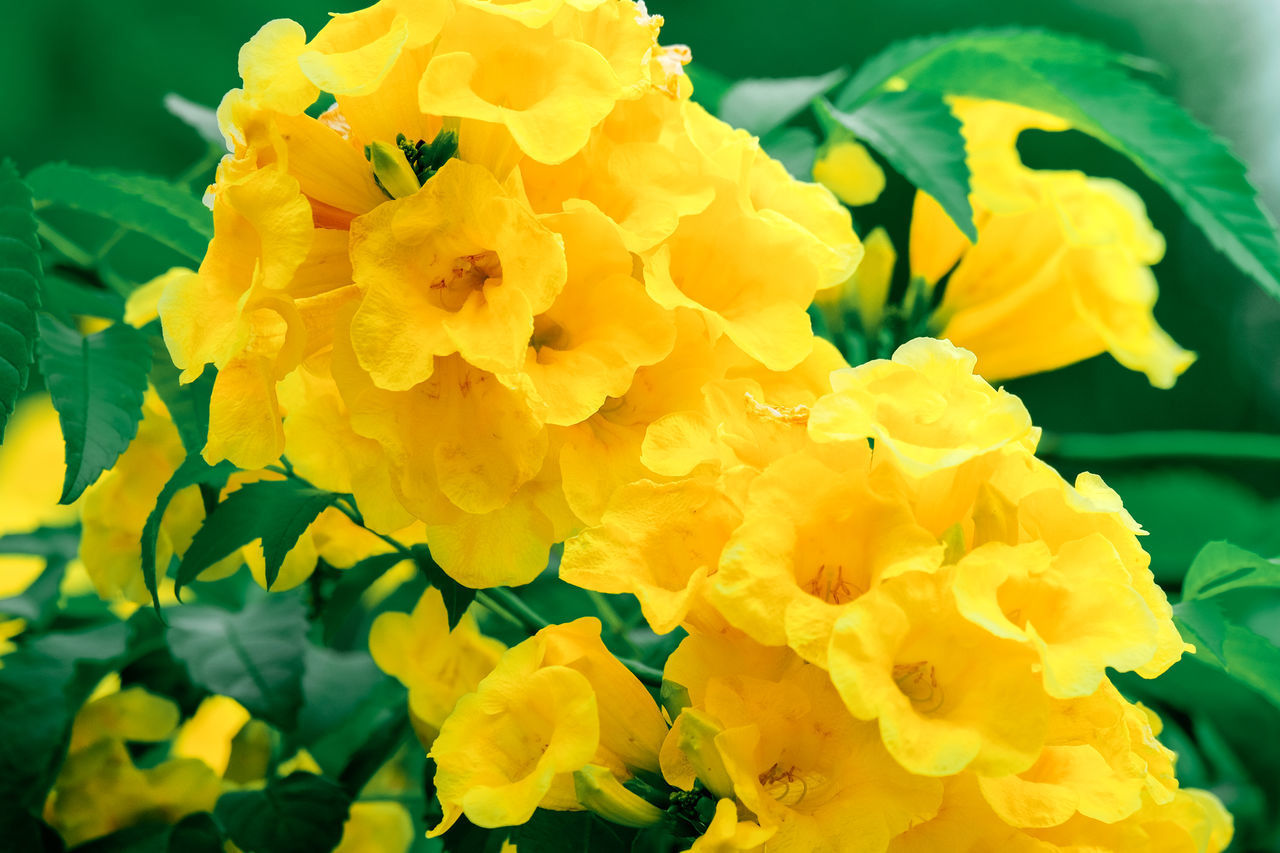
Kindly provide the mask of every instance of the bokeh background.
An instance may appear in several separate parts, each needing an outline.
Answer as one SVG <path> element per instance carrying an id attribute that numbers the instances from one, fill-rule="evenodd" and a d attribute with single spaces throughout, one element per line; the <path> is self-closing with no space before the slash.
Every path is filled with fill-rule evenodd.
<path id="1" fill-rule="evenodd" d="M 1200 545 L 1221 538 L 1266 555 L 1280 554 L 1280 459 L 1240 458 L 1242 432 L 1280 437 L 1280 305 L 1218 254 L 1158 188 L 1120 158 L 1081 134 L 1025 134 L 1021 147 L 1031 165 L 1071 167 L 1124 180 L 1144 195 L 1154 225 L 1165 234 L 1169 250 L 1156 271 L 1161 291 L 1156 317 L 1178 342 L 1201 356 L 1172 391 L 1158 391 L 1105 356 L 1059 371 L 1010 383 L 1045 430 L 1050 453 L 1058 435 L 1204 429 L 1224 434 L 1201 442 L 1203 453 L 1106 458 L 1075 453 L 1051 458 L 1069 476 L 1084 468 L 1101 474 L 1121 493 L 1133 515 L 1152 533 L 1146 541 L 1158 579 L 1173 591 Z M 1280 107 L 1274 95 L 1280 88 L 1280 5 L 1273 0 L 1025 0 L 850 2 L 823 0 L 652 0 L 651 11 L 667 16 L 664 41 L 690 44 L 697 64 L 732 78 L 813 74 L 857 64 L 899 38 L 974 26 L 1039 26 L 1095 39 L 1161 64 L 1152 81 L 1227 140 L 1247 163 L 1268 207 L 1280 211 Z M 237 81 L 236 50 L 268 18 L 291 17 L 315 33 L 328 12 L 355 9 L 361 0 L 221 0 L 217 3 L 176 4 L 165 0 L 53 0 L 45 3 L 7 4 L 0 44 L 0 155 L 13 157 L 23 171 L 51 160 L 173 177 L 185 173 L 207 153 L 203 141 L 162 106 L 169 91 L 210 107 Z M 1179 665 L 1151 696 L 1153 702 L 1180 693 L 1197 695 L 1191 711 L 1172 711 L 1172 738 L 1194 735 L 1201 747 L 1183 757 L 1183 774 L 1201 772 L 1205 783 L 1235 784 L 1219 763 L 1244 763 L 1252 779 L 1280 778 L 1280 713 L 1260 698 L 1229 689 L 1192 665 Z M 1280 812 L 1280 781 L 1234 792 L 1242 830 L 1239 849 L 1280 849 L 1264 815 Z M 909 197 L 900 186 L 878 215 L 902 214 L 890 233 L 904 236 Z M 1268 628 L 1280 643 L 1280 606 Z M 1216 753 L 1203 742 L 1216 736 L 1226 744 Z"/>

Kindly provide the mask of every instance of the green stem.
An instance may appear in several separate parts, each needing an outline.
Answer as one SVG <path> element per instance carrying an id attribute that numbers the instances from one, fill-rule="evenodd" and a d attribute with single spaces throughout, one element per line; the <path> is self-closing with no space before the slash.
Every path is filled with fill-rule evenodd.
<path id="1" fill-rule="evenodd" d="M 628 636 L 628 627 L 624 621 L 605 595 L 595 590 L 587 590 L 587 594 L 596 608 L 605 627 L 620 640 L 635 654 L 639 651 Z"/>
<path id="2" fill-rule="evenodd" d="M 1184 430 L 1180 431 L 1156 431 L 1109 434 L 1043 434 L 1039 448 L 1042 455 L 1055 458 L 1105 461 L 1165 458 L 1194 459 L 1233 459 L 1280 462 L 1280 436 L 1255 433 Z"/>
<path id="3" fill-rule="evenodd" d="M 515 616 L 528 633 L 533 634 L 550 625 L 551 623 L 527 605 L 510 589 L 503 587 L 492 587 L 477 594 L 478 599 L 483 594 L 487 600 L 494 601 L 502 608 Z"/>
<path id="4" fill-rule="evenodd" d="M 526 630 L 526 625 L 516 616 L 505 609 L 483 590 L 478 590 L 476 596 L 475 601 L 498 617 L 518 628 L 522 630 Z"/>
<path id="5" fill-rule="evenodd" d="M 661 686 L 663 679 L 663 672 L 644 663 L 632 659 L 617 657 L 618 661 L 625 666 L 642 682 L 656 687 Z"/>

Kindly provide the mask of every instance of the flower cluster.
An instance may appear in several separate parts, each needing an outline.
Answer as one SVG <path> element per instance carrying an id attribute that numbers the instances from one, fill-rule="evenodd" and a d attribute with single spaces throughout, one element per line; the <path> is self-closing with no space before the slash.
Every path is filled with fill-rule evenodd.
<path id="1" fill-rule="evenodd" d="M 241 87 L 225 97 L 218 114 L 230 147 L 211 192 L 216 233 L 199 271 L 174 274 L 158 304 L 166 340 L 186 380 L 216 366 L 206 459 L 259 469 L 286 453 L 297 472 L 321 488 L 355 495 L 367 523 L 387 534 L 420 520 L 439 565 L 469 586 L 527 583 L 544 567 L 549 547 L 596 519 L 613 488 L 633 478 L 644 429 L 711 378 L 736 370 L 789 371 L 816 351 L 806 310 L 818 290 L 846 280 L 862 253 L 848 214 L 824 188 L 795 182 L 748 134 L 731 129 L 688 100 L 687 50 L 657 44 L 660 19 L 629 0 L 565 0 L 517 3 L 383 0 L 366 10 L 334 17 L 312 40 L 292 20 L 271 21 L 240 52 Z"/>

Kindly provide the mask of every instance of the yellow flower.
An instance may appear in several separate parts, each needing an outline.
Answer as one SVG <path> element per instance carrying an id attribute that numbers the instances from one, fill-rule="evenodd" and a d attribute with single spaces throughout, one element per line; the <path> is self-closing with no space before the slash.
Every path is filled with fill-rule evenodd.
<path id="1" fill-rule="evenodd" d="M 354 277 L 364 296 L 351 324 L 352 345 L 360 363 L 379 387 L 402 392 L 431 378 L 436 357 L 458 353 L 473 366 L 488 371 L 512 371 L 523 365 L 525 351 L 535 330 L 533 317 L 549 308 L 565 281 L 565 260 L 560 241 L 500 187 L 486 169 L 452 159 L 418 193 L 382 205 L 351 223 L 351 254 Z"/>
<path id="2" fill-rule="evenodd" d="M 968 767 L 986 776 L 1019 773 L 1034 764 L 1046 737 L 1048 701 L 1035 668 L 1038 656 L 1022 644 L 993 635 L 962 618 L 951 595 L 949 572 L 912 572 L 889 579 L 851 603 L 834 628 L 829 654 L 830 676 L 853 715 L 864 720 L 878 719 L 885 746 L 895 759 L 913 773 L 935 776 L 952 775 Z"/>
<path id="3" fill-rule="evenodd" d="M 30 532 L 42 526 L 59 526 L 71 523 L 76 517 L 76 508 L 59 504 L 65 468 L 63 438 L 57 414 L 47 394 L 32 394 L 21 398 L 8 422 L 0 457 L 0 535 Z M 9 595 L 20 594 L 21 590 L 16 590 Z"/>
<path id="4" fill-rule="evenodd" d="M 591 129 L 606 117 L 625 90 L 608 60 L 596 49 L 551 27 L 529 28 L 506 17 L 462 6 L 447 25 L 422 78 L 418 92 L 418 105 L 424 113 L 457 116 L 504 125 L 522 151 L 535 160 L 552 164 L 565 161 L 585 145 Z"/>
<path id="5" fill-rule="evenodd" d="M 943 787 L 937 780 L 909 774 L 885 751 L 875 724 L 856 720 L 848 712 L 825 672 L 784 649 L 767 649 L 744 637 L 690 636 L 670 658 L 663 677 L 688 689 L 692 709 L 702 711 L 721 726 L 713 742 L 732 785 L 732 796 L 767 829 L 776 828 L 768 847 L 820 851 L 882 851 L 891 837 L 936 814 Z M 688 778 L 668 780 L 687 788 Z M 674 727 L 668 741 L 679 736 Z M 685 709 L 676 722 L 692 712 Z"/>
<path id="6" fill-rule="evenodd" d="M 820 150 L 812 169 L 813 179 L 829 188 L 842 202 L 851 206 L 867 205 L 875 201 L 885 188 L 885 177 L 882 170 L 863 145 L 851 138 L 838 138 L 829 141 Z"/>
<path id="7" fill-rule="evenodd" d="M 920 478 L 939 470 L 951 468 L 1014 443 L 1033 450 L 1039 435 L 1022 403 L 1014 395 L 993 388 L 974 372 L 975 357 L 965 350 L 932 338 L 918 338 L 899 347 L 891 360 L 878 360 L 832 374 L 832 394 L 814 403 L 809 432 L 817 441 L 845 441 L 873 438 L 877 456 L 887 452 L 893 463 L 909 476 Z"/>
<path id="8" fill-rule="evenodd" d="M 1170 801 L 1159 804 L 1147 801 L 1141 810 L 1125 820 L 1115 823 L 1106 823 L 1079 816 L 1059 827 L 1028 831 L 1029 835 L 1056 845 L 1050 849 L 1062 849 L 1069 845 L 1074 849 L 1147 850 L 1174 853 L 1221 853 L 1231 842 L 1234 830 L 1232 817 L 1213 793 L 1195 789 L 1179 790 Z"/>
<path id="9" fill-rule="evenodd" d="M 233 755 L 233 741 L 250 721 L 250 713 L 235 700 L 227 696 L 214 695 L 205 698 L 192 716 L 180 728 L 170 747 L 170 755 L 177 757 L 195 758 L 204 762 L 220 777 L 227 775 Z"/>
<path id="10" fill-rule="evenodd" d="M 1196 357 L 1178 346 L 1152 317 L 1158 289 L 1150 268 L 1164 256 L 1164 239 L 1151 227 L 1139 196 L 1122 184 L 1073 172 L 1044 172 L 1024 168 L 1016 153 L 1016 138 L 1024 128 L 1068 129 L 1061 119 L 1004 103 L 956 98 L 952 106 L 964 124 L 973 176 L 973 200 L 979 240 L 971 246 L 935 201 L 921 192 L 917 197 L 911 235 L 911 268 L 930 289 L 950 270 L 944 293 L 930 324 L 937 334 L 976 353 L 979 373 L 992 381 L 1053 369 L 1108 351 L 1127 368 L 1143 371 L 1154 386 L 1168 389 Z"/>
<path id="11" fill-rule="evenodd" d="M 814 301 L 823 311 L 829 327 L 835 334 L 843 329 L 845 312 L 853 309 L 859 319 L 863 332 L 870 337 L 879 329 L 890 288 L 897 255 L 892 243 L 883 228 L 877 227 L 868 234 L 863 243 L 865 251 L 863 259 L 851 276 L 841 285 L 818 292 Z"/>
<path id="12" fill-rule="evenodd" d="M 422 743 L 429 746 L 460 698 L 476 689 L 481 680 L 492 671 L 505 649 L 502 643 L 481 634 L 473 616 L 465 613 L 458 624 L 450 631 L 442 594 L 433 587 L 426 590 L 411 614 L 392 612 L 383 613 L 372 624 L 369 639 L 370 651 L 379 667 L 408 687 L 411 719 Z"/>
<path id="13" fill-rule="evenodd" d="M 659 749 L 667 727 L 649 693 L 600 642 L 600 621 L 589 617 L 562 625 L 552 625 L 507 652 L 474 692 L 461 698 L 444 724 L 429 753 L 437 762 L 436 785 L 444 812 L 443 821 L 429 833 L 433 837 L 446 831 L 463 812 L 474 823 L 487 828 L 523 824 L 538 806 L 554 809 L 580 809 L 572 773 L 588 764 L 602 765 L 620 776 L 630 775 L 630 768 L 657 771 Z"/>
<path id="14" fill-rule="evenodd" d="M 814 445 L 773 462 L 750 486 L 740 525 L 726 545 L 714 583 L 713 603 L 732 623 L 762 643 L 790 646 L 807 660 L 825 667 L 832 628 L 852 603 L 887 578 L 911 571 L 933 571 L 942 564 L 943 544 L 916 523 L 910 505 L 869 478 L 871 452 L 864 443 L 844 445 Z"/>
<path id="15" fill-rule="evenodd" d="M 463 697 L 445 722 L 429 753 L 437 763 L 436 788 L 443 810 L 443 821 L 428 834 L 434 837 L 448 830 L 464 812 L 475 825 L 489 828 L 526 823 L 538 806 L 571 809 L 577 802 L 572 786 L 572 772 L 591 761 L 599 745 L 599 719 L 596 696 L 585 676 L 565 666 L 542 666 L 543 647 L 534 638 L 509 650 L 491 674 L 481 681 L 476 691 Z"/>
<path id="16" fill-rule="evenodd" d="M 169 737 L 178 722 L 178 708 L 171 701 L 134 687 L 119 691 L 119 679 L 114 674 L 101 684 L 73 722 L 69 753 L 57 777 L 45 807 L 45 818 L 70 846 L 143 822 L 176 822 L 189 813 L 212 810 L 220 792 L 218 777 L 205 763 L 197 759 L 176 757 L 145 770 L 135 766 L 124 741 L 161 741 Z"/>
<path id="17" fill-rule="evenodd" d="M 1087 696 L 1095 692 L 1104 679 L 1106 667 L 1129 672 L 1149 663 L 1157 654 L 1159 622 L 1135 588 L 1119 555 L 1103 535 L 1095 534 L 1063 545 L 1054 555 L 1040 542 L 1011 547 L 998 543 L 986 544 L 968 553 L 956 566 L 954 592 L 961 614 L 995 635 L 1028 643 L 1039 652 L 1046 693 L 1057 698 Z"/>
<path id="18" fill-rule="evenodd" d="M 341 840 L 333 853 L 406 853 L 413 843 L 415 836 L 412 819 L 405 806 L 397 802 L 375 801 L 359 801 L 351 804 L 348 818 L 344 826 Z"/>
<path id="19" fill-rule="evenodd" d="M 1165 804 L 1174 798 L 1177 786 L 1173 768 L 1174 754 L 1156 740 L 1161 721 L 1143 707 L 1126 702 L 1108 681 L 1092 696 L 1052 703 L 1045 748 L 1033 766 L 1016 776 L 978 778 L 979 788 L 988 805 L 1009 825 L 1024 828 L 1044 828 L 1062 825 L 1077 814 L 1106 823 L 1114 823 L 1137 813 L 1145 800 Z"/>
<path id="20" fill-rule="evenodd" d="M 975 774 L 967 772 L 944 780 L 944 795 L 936 817 L 918 825 L 892 840 L 888 848 L 889 853 L 931 853 L 949 849 L 975 851 L 1011 851 L 1015 853 L 1051 853 L 1063 849 L 1037 840 L 1022 831 L 1003 822 L 987 805 L 979 791 Z M 1130 848 L 1103 848 L 1108 849 L 1134 849 Z"/>

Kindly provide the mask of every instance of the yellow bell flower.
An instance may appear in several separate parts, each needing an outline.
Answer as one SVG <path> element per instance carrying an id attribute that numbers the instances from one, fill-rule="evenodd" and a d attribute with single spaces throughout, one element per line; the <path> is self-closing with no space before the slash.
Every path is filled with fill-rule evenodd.
<path id="1" fill-rule="evenodd" d="M 1155 739 L 1160 730 L 1160 720 L 1141 706 L 1129 704 L 1108 681 L 1092 696 L 1052 703 L 1046 746 L 1032 768 L 1014 776 L 977 778 L 984 800 L 1006 824 L 1022 828 L 1044 828 L 1060 826 L 1077 814 L 1105 823 L 1121 821 L 1140 811 L 1145 800 L 1164 804 L 1175 798 L 1177 783 L 1173 769 L 1174 754 Z"/>
<path id="2" fill-rule="evenodd" d="M 370 630 L 369 647 L 375 661 L 382 670 L 395 677 L 408 688 L 411 719 L 421 741 L 429 747 L 460 697 L 475 690 L 480 681 L 494 669 L 505 648 L 501 642 L 481 634 L 473 616 L 467 612 L 453 629 L 449 630 L 447 614 L 441 593 L 433 587 L 426 589 L 411 614 L 387 612 L 377 616 Z"/>
<path id="3" fill-rule="evenodd" d="M 63 438 L 57 414 L 47 394 L 30 394 L 20 399 L 8 422 L 0 455 L 0 535 L 30 532 L 42 526 L 60 526 L 73 522 L 76 516 L 76 507 L 58 504 L 65 470 Z M 16 589 L 4 597 L 21 594 L 22 589 Z"/>
<path id="4" fill-rule="evenodd" d="M 526 823 L 536 807 L 567 809 L 582 808 L 575 792 L 574 772 L 589 764 L 601 765 L 619 776 L 630 775 L 630 768 L 657 771 L 658 753 L 667 728 L 655 703 L 641 683 L 606 649 L 600 639 L 600 621 L 589 616 L 570 623 L 550 626 L 505 653 L 495 669 L 481 681 L 475 692 L 461 698 L 443 725 L 429 753 L 437 762 L 436 784 L 444 812 L 443 821 L 429 833 L 433 837 L 446 831 L 463 812 L 476 825 L 488 828 Z"/>
<path id="5" fill-rule="evenodd" d="M 884 453 L 907 475 L 918 478 L 1017 443 L 1033 450 L 1041 432 L 1031 424 L 1029 415 L 1018 398 L 1002 390 L 996 390 L 974 372 L 976 356 L 947 342 L 929 338 L 918 338 L 899 347 L 891 360 L 878 360 L 832 374 L 832 394 L 814 403 L 809 425 L 810 434 L 818 441 L 846 441 L 873 438 L 877 455 Z"/>
<path id="6" fill-rule="evenodd" d="M 400 803 L 387 801 L 360 801 L 351 804 L 348 818 L 344 825 L 341 839 L 333 853 L 407 853 L 416 838 L 411 817 L 406 807 Z"/>
<path id="7" fill-rule="evenodd" d="M 834 627 L 828 661 L 831 678 L 853 715 L 864 720 L 878 720 L 884 744 L 893 757 L 911 772 L 931 776 L 953 775 L 968 767 L 986 776 L 1021 772 L 1034 764 L 1046 737 L 1048 701 L 1035 668 L 1039 660 L 1034 651 L 1017 642 L 998 637 L 962 618 L 951 594 L 949 572 L 911 572 L 889 579 L 851 603 Z"/>
<path id="8" fill-rule="evenodd" d="M 377 386 L 391 391 L 405 391 L 431 378 L 436 357 L 458 353 L 477 369 L 512 372 L 523 364 L 525 350 L 535 330 L 533 317 L 547 310 L 564 284 L 566 269 L 561 241 L 509 196 L 484 168 L 454 160 L 446 164 L 418 193 L 386 203 L 352 222 L 351 257 L 355 281 L 364 297 L 351 322 L 351 337 L 357 358 Z"/>
<path id="9" fill-rule="evenodd" d="M 1129 672 L 1150 662 L 1157 655 L 1159 621 L 1136 590 L 1118 553 L 1100 533 L 1065 544 L 1055 555 L 1040 541 L 1014 547 L 993 542 L 971 551 L 955 565 L 954 595 L 962 615 L 996 635 L 1030 644 L 1040 656 L 1046 693 L 1056 698 L 1088 696 L 1104 681 L 1106 667 Z"/>
<path id="10" fill-rule="evenodd" d="M 1015 140 L 1023 129 L 1068 130 L 1066 123 L 1037 111 L 998 102 L 955 98 L 952 107 L 963 122 L 973 176 L 972 196 L 979 239 L 972 246 L 934 200 L 921 192 L 917 197 L 911 231 L 911 269 L 930 289 L 949 271 L 945 291 L 930 323 L 936 334 L 976 353 L 979 373 L 992 381 L 1054 369 L 1108 351 L 1126 367 L 1144 372 L 1155 387 L 1168 388 L 1194 360 L 1195 354 L 1182 349 L 1158 325 L 1152 315 L 1158 289 L 1150 268 L 1164 256 L 1164 239 L 1151 227 L 1139 196 L 1120 183 L 1072 172 L 1044 172 L 1025 168 L 1018 159 Z"/>
<path id="11" fill-rule="evenodd" d="M 670 658 L 663 677 L 687 687 L 692 705 L 680 715 L 703 713 L 723 727 L 713 740 L 732 786 L 731 795 L 767 829 L 777 828 L 767 847 L 824 851 L 883 851 L 890 838 L 936 814 L 943 788 L 937 780 L 910 774 L 895 762 L 882 744 L 875 724 L 857 720 L 849 714 L 826 673 L 784 649 L 767 649 L 744 637 L 691 635 Z"/>
<path id="12" fill-rule="evenodd" d="M 733 624 L 767 645 L 789 645 L 807 660 L 825 667 L 832 628 L 852 603 L 887 578 L 911 571 L 933 571 L 941 566 L 944 549 L 939 540 L 916 523 L 909 503 L 878 485 L 869 476 L 871 452 L 865 443 L 842 445 L 815 445 L 784 457 L 770 465 L 750 486 L 740 525 L 726 544 L 714 582 L 713 603 Z"/>
<path id="13" fill-rule="evenodd" d="M 587 678 L 566 666 L 542 666 L 543 647 L 534 638 L 509 650 L 493 671 L 481 681 L 476 691 L 461 698 L 444 723 L 430 753 L 437 763 L 436 787 L 443 811 L 443 820 L 427 834 L 433 838 L 447 831 L 464 812 L 472 823 L 487 828 L 523 824 L 539 805 L 550 808 L 572 808 L 578 803 L 572 787 L 572 772 L 592 761 L 600 743 L 597 698 Z"/>

